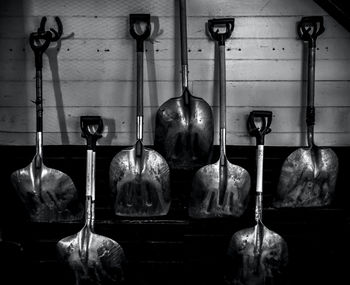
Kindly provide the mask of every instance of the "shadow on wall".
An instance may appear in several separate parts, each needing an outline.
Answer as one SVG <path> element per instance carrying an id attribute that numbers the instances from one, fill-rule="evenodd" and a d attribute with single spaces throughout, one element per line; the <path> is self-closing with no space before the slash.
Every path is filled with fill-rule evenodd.
<path id="1" fill-rule="evenodd" d="M 66 118 L 64 108 L 63 98 L 60 81 L 59 73 L 58 58 L 58 54 L 61 49 L 61 44 L 62 40 L 65 40 L 74 37 L 74 33 L 71 33 L 67 36 L 63 36 L 55 43 L 51 43 L 50 47 L 45 52 L 48 57 L 50 69 L 52 74 L 52 79 L 55 99 L 57 112 L 57 118 L 59 126 L 61 137 L 61 141 L 63 145 L 69 145 L 69 140 L 67 128 Z M 63 32 L 64 34 L 64 29 Z"/>

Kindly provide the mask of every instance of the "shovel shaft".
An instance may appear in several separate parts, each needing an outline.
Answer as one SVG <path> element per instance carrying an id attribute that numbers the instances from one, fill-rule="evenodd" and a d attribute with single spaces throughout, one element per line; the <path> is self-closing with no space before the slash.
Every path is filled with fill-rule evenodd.
<path id="1" fill-rule="evenodd" d="M 187 43 L 187 26 L 186 5 L 186 0 L 177 0 L 179 1 L 180 11 L 180 23 L 181 43 L 181 52 L 182 72 L 182 79 L 183 89 L 187 88 L 188 86 L 188 64 Z"/>
<path id="2" fill-rule="evenodd" d="M 264 145 L 258 145 L 257 148 L 257 171 L 256 192 L 256 203 L 255 214 L 255 218 L 257 222 L 262 220 L 262 203 L 263 183 L 263 165 L 264 149 Z"/>
<path id="3" fill-rule="evenodd" d="M 37 128 L 37 132 L 42 132 L 43 130 L 43 114 L 42 95 L 42 70 L 38 68 L 37 70 L 36 68 L 36 102 L 35 100 L 36 108 L 36 118 Z"/>
<path id="4" fill-rule="evenodd" d="M 308 90 L 307 97 L 306 119 L 307 129 L 307 134 L 308 146 L 311 147 L 314 145 L 314 134 L 315 116 L 314 97 L 315 75 L 315 61 L 316 47 L 312 44 L 309 41 L 308 46 L 308 65 L 307 92 Z"/>
<path id="5" fill-rule="evenodd" d="M 137 139 L 142 141 L 143 137 L 143 52 L 138 51 L 140 52 L 137 52 L 137 127 Z"/>
<path id="6" fill-rule="evenodd" d="M 86 179 L 86 199 L 85 212 L 86 210 L 85 217 L 85 224 L 91 229 L 95 228 L 94 227 L 94 213 L 95 191 L 95 161 L 95 156 L 93 150 L 88 149 L 87 152 L 87 158 Z"/>
<path id="7" fill-rule="evenodd" d="M 219 65 L 220 71 L 219 75 L 220 85 L 220 151 L 221 151 L 220 155 L 220 159 L 223 160 L 225 156 L 226 152 L 226 75 L 225 54 L 225 45 L 219 45 L 219 54 L 220 58 Z"/>

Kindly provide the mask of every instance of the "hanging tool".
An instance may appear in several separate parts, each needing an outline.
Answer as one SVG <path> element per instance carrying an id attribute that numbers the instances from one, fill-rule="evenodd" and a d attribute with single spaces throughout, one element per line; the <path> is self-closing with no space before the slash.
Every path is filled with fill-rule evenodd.
<path id="1" fill-rule="evenodd" d="M 337 156 L 333 150 L 329 148 L 316 146 L 314 140 L 315 111 L 314 102 L 315 72 L 316 38 L 324 32 L 323 16 L 313 16 L 311 17 L 303 17 L 298 24 L 298 33 L 300 38 L 308 44 L 308 51 L 307 104 L 306 113 L 307 135 L 307 147 L 297 149 L 289 155 L 283 163 L 278 185 L 277 192 L 273 206 L 278 207 L 321 207 L 330 205 L 333 201 L 338 173 L 338 160 Z"/>
<path id="2" fill-rule="evenodd" d="M 137 141 L 133 147 L 121 151 L 115 155 L 110 164 L 109 176 L 110 182 L 110 187 L 114 196 L 114 207 L 116 215 L 125 216 L 143 217 L 154 216 L 162 216 L 168 213 L 170 206 L 170 178 L 169 167 L 166 161 L 157 151 L 144 147 L 143 142 L 143 67 L 144 41 L 149 38 L 151 31 L 150 14 L 130 14 L 130 34 L 136 41 L 137 65 L 137 125 L 136 129 L 137 135 Z M 142 25 L 146 26 L 142 32 Z"/>
<path id="3" fill-rule="evenodd" d="M 72 180 L 67 174 L 55 169 L 46 167 L 43 162 L 43 114 L 42 81 L 42 70 L 43 64 L 42 57 L 44 52 L 49 46 L 51 42 L 59 40 L 62 34 L 62 23 L 58 17 L 55 18 L 58 27 L 57 31 L 51 27 L 49 32 L 45 30 L 46 17 L 43 17 L 41 21 L 40 26 L 36 32 L 30 34 L 29 42 L 35 56 L 36 78 L 36 99 L 34 103 L 36 104 L 36 153 L 33 159 L 29 165 L 22 169 L 17 170 L 11 174 L 11 181 L 19 197 L 24 204 L 29 214 L 31 221 L 38 222 L 55 222 L 81 220 L 83 215 L 83 208 L 79 200 L 78 193 Z"/>
<path id="4" fill-rule="evenodd" d="M 74 272 L 77 285 L 90 284 L 98 285 L 103 284 L 118 284 L 123 281 L 123 268 L 125 261 L 125 256 L 122 247 L 115 241 L 110 238 L 96 234 L 94 230 L 95 214 L 95 174 L 96 152 L 96 143 L 98 139 L 102 137 L 103 122 L 100 116 L 82 116 L 80 121 L 81 125 L 82 135 L 87 141 L 87 159 L 86 182 L 85 222 L 84 226 L 78 233 L 62 239 L 57 243 L 57 249 L 60 259 L 70 267 Z"/>
<path id="5" fill-rule="evenodd" d="M 248 127 L 250 135 L 256 138 L 257 149 L 256 153 L 257 159 L 256 203 L 255 208 L 255 216 L 256 226 L 241 230 L 235 233 L 232 238 L 228 250 L 228 255 L 230 263 L 229 271 L 226 277 L 228 284 L 262 285 L 269 284 L 280 284 L 283 279 L 288 262 L 288 248 L 286 243 L 280 235 L 270 230 L 264 225 L 262 220 L 263 202 L 263 171 L 264 143 L 265 135 L 271 132 L 270 126 L 272 121 L 272 112 L 268 111 L 252 111 L 248 118 Z"/>
<path id="6" fill-rule="evenodd" d="M 220 159 L 215 163 L 204 166 L 197 171 L 193 179 L 191 197 L 189 208 L 189 215 L 194 218 L 206 218 L 228 216 L 240 217 L 243 214 L 247 206 L 249 196 L 250 184 L 250 175 L 245 169 L 229 162 L 226 156 L 226 77 L 225 54 L 225 42 L 231 35 L 234 28 L 234 18 L 224 18 L 222 19 L 212 19 L 208 21 L 208 27 L 211 38 L 218 42 L 220 54 L 220 154 Z"/>

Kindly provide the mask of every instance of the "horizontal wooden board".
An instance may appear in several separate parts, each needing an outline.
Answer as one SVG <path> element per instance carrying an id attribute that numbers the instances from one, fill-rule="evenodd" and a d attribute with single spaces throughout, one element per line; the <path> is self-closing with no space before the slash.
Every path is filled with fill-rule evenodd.
<path id="1" fill-rule="evenodd" d="M 46 56 L 44 59 L 43 78 L 50 81 L 54 77 L 55 80 L 93 80 L 101 81 L 110 80 L 135 80 L 136 72 L 135 62 L 125 60 L 116 61 L 112 60 L 105 61 L 99 60 L 60 60 L 58 64 L 53 57 L 50 67 Z M 226 60 L 226 72 L 227 80 L 302 80 L 302 75 L 303 63 L 299 60 Z M 165 81 L 180 80 L 181 73 L 179 63 L 172 61 L 164 60 L 160 60 L 156 62 L 150 61 L 144 63 L 144 80 L 156 80 Z M 316 63 L 316 80 L 350 80 L 350 60 L 318 60 Z M 32 60 L 25 61 L 17 60 L 0 61 L 1 68 L 0 73 L 0 81 L 9 80 L 29 80 L 33 79 L 35 75 L 35 71 Z M 214 80 L 214 74 L 218 73 L 217 63 L 213 60 L 189 60 L 189 76 L 190 80 Z"/>
<path id="2" fill-rule="evenodd" d="M 63 81 L 57 82 L 45 81 L 43 85 L 44 106 L 77 106 L 110 106 L 122 106 L 127 107 L 136 105 L 136 81 Z M 305 94 L 303 97 L 303 82 L 299 81 L 228 81 L 226 86 L 227 90 L 227 106 L 267 106 L 283 107 L 305 105 Z M 0 106 L 17 107 L 32 106 L 35 99 L 35 81 L 1 81 L 0 86 Z M 315 106 L 350 106 L 350 81 L 315 81 Z M 144 86 L 144 106 L 158 107 L 167 100 L 181 95 L 181 82 L 177 81 L 145 81 Z M 190 88 L 194 96 L 201 97 L 212 106 L 218 106 L 218 85 L 213 81 L 190 81 Z"/>
<path id="3" fill-rule="evenodd" d="M 271 132 L 266 138 L 265 144 L 268 146 L 302 146 L 306 145 L 305 139 L 306 135 L 305 133 L 279 133 Z M 86 143 L 82 137 L 80 132 L 76 133 L 61 133 L 55 132 L 53 133 L 44 133 L 44 145 L 85 145 Z M 321 146 L 350 146 L 350 133 L 339 133 L 335 135 L 334 133 L 315 133 L 315 142 Z M 17 133 L 13 132 L 9 133 L 0 133 L 0 145 L 35 145 L 35 133 Z M 112 133 L 107 136 L 105 136 L 98 141 L 98 145 L 113 145 L 132 146 L 136 141 L 136 133 Z M 227 132 L 227 145 L 255 145 L 255 140 L 248 136 L 247 132 L 239 133 Z M 144 133 L 144 143 L 147 145 L 153 145 L 153 133 Z M 219 137 L 217 132 L 214 137 L 214 144 L 219 145 Z M 35 151 L 33 147 L 33 155 Z"/>
<path id="4" fill-rule="evenodd" d="M 79 15 L 90 16 L 102 16 L 106 17 L 123 16 L 132 13 L 150 13 L 160 16 L 170 16 L 175 14 L 177 8 L 174 1 L 154 0 L 146 0 L 142 1 L 132 0 L 122 0 L 118 1 L 110 0 L 101 0 L 97 2 L 93 0 L 64 0 L 58 1 L 36 0 L 13 0 L 11 1 L 2 1 L 0 8 L 0 15 L 50 15 L 75 16 Z M 296 0 L 253 0 L 249 1 L 241 0 L 233 1 L 219 0 L 215 1 L 205 0 L 192 0 L 187 3 L 188 16 L 209 16 L 216 17 L 221 16 L 246 15 L 326 15 L 325 11 L 312 1 Z"/>
<path id="5" fill-rule="evenodd" d="M 124 15 L 115 17 L 81 16 L 60 16 L 63 26 L 64 37 L 75 39 L 130 39 L 128 21 L 128 17 Z M 269 17 L 263 16 L 246 17 L 239 16 L 235 18 L 235 27 L 232 36 L 233 39 L 242 38 L 293 38 L 297 38 L 296 27 L 296 23 L 301 20 L 301 16 L 273 16 Z M 17 16 L 5 16 L 0 18 L 0 38 L 17 38 L 28 39 L 30 33 L 34 32 L 39 27 L 41 18 L 40 16 L 29 16 L 25 17 Z M 178 16 L 172 16 L 160 17 L 154 14 L 151 18 L 152 28 L 152 33 L 151 38 L 159 40 L 176 38 L 179 41 L 179 20 Z M 187 34 L 188 39 L 201 39 L 206 38 L 207 31 L 206 24 L 210 17 L 188 17 L 187 22 L 188 29 Z M 326 15 L 324 18 L 324 26 L 327 28 L 319 39 L 332 38 L 349 38 L 350 34 L 334 19 L 330 16 Z M 52 17 L 48 17 L 48 25 L 55 26 Z"/>
<path id="6" fill-rule="evenodd" d="M 44 109 L 44 131 L 53 132 L 59 131 L 66 132 L 76 132 L 80 131 L 80 127 L 79 122 L 80 116 L 89 115 L 101 115 L 105 122 L 105 132 L 136 132 L 136 107 L 67 107 L 61 108 L 49 107 Z M 315 132 L 331 132 L 335 133 L 344 132 L 350 132 L 350 107 L 324 107 L 316 109 L 316 119 Z M 0 131 L 5 132 L 34 132 L 36 127 L 35 122 L 35 108 L 19 107 L 11 108 L 0 108 Z M 296 132 L 304 130 L 305 122 L 305 108 L 289 107 L 271 107 L 264 108 L 272 111 L 274 115 L 273 122 L 271 128 L 276 132 Z M 251 107 L 227 107 L 227 131 L 233 131 L 242 132 L 246 130 L 246 122 L 249 112 L 254 109 Z M 147 132 L 153 132 L 155 123 L 155 115 L 158 109 L 155 107 L 146 107 L 144 110 L 144 130 Z M 217 123 L 219 120 L 219 107 L 213 107 L 215 129 L 219 130 Z M 262 107 L 256 107 L 257 111 Z"/>
<path id="7" fill-rule="evenodd" d="M 59 61 L 64 59 L 67 60 L 131 60 L 135 57 L 136 41 L 131 39 L 111 40 L 92 39 L 86 40 L 77 40 L 73 39 L 62 41 L 61 46 L 53 46 L 47 53 L 50 58 L 57 57 Z M 292 59 L 303 60 L 304 43 L 301 40 L 293 38 L 294 39 L 232 39 L 227 41 L 226 46 L 226 59 Z M 317 44 L 317 59 L 350 59 L 350 38 L 345 39 L 320 39 Z M 179 59 L 179 48 L 174 40 L 169 40 L 165 39 L 145 43 L 145 58 L 150 61 Z M 28 41 L 21 39 L 0 39 L 0 50 L 1 58 L 9 60 L 13 59 L 22 60 L 33 57 L 33 52 L 29 45 Z M 188 41 L 188 56 L 190 60 L 201 60 L 214 59 L 216 54 L 216 43 L 207 39 L 192 39 Z"/>

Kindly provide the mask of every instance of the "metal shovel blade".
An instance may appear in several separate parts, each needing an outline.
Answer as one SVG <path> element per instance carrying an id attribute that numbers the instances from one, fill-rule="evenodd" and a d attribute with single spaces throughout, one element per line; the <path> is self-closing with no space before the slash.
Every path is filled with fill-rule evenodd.
<path id="1" fill-rule="evenodd" d="M 199 169 L 196 173 L 193 179 L 191 196 L 189 210 L 189 215 L 194 218 L 211 218 L 227 216 L 231 216 L 238 217 L 242 215 L 247 206 L 250 187 L 250 175 L 245 169 L 239 166 L 232 164 L 226 159 L 225 165 L 221 167 L 220 160 L 214 164 L 207 165 Z"/>
<path id="2" fill-rule="evenodd" d="M 155 147 L 164 157 L 171 169 L 187 169 L 200 167 L 208 163 L 209 157 L 213 142 L 213 118 L 211 108 L 203 99 L 191 95 L 187 87 L 184 92 L 188 92 L 188 104 L 185 103 L 185 96 L 170 99 L 161 105 L 156 115 L 156 120 L 155 139 L 154 143 Z"/>
<path id="3" fill-rule="evenodd" d="M 244 229 L 237 232 L 232 236 L 228 251 L 228 256 L 230 259 L 230 275 L 226 277 L 228 284 L 260 285 L 267 284 L 281 284 L 283 279 L 283 274 L 286 268 L 288 261 L 288 251 L 287 244 L 281 236 L 265 227 L 262 223 L 258 223 L 255 227 Z"/>
<path id="4" fill-rule="evenodd" d="M 130 149 L 123 150 L 114 157 L 110 165 L 109 178 L 110 176 L 110 187 L 115 197 L 115 202 L 114 207 L 116 215 L 141 217 L 166 215 L 170 207 L 170 183 L 169 168 L 164 158 L 155 151 L 148 148 L 143 147 L 142 154 L 139 158 L 136 154 L 136 145 Z"/>
<path id="5" fill-rule="evenodd" d="M 123 279 L 123 271 L 122 269 L 125 258 L 123 250 L 117 242 L 107 237 L 91 232 L 86 225 L 81 231 L 76 234 L 64 238 L 58 242 L 57 247 L 58 254 L 61 259 L 73 269 L 76 280 L 76 284 L 119 284 Z"/>
<path id="6" fill-rule="evenodd" d="M 78 198 L 77 191 L 71 178 L 61 171 L 46 167 L 42 162 L 39 168 L 36 167 L 36 162 L 37 156 L 35 156 L 31 163 L 27 167 L 17 170 L 11 174 L 11 181 L 16 191 L 29 213 L 31 221 L 38 222 L 57 222 L 81 220 L 83 216 L 82 206 Z"/>
<path id="7" fill-rule="evenodd" d="M 334 195 L 338 170 L 338 158 L 332 149 L 326 148 L 312 147 L 314 148 L 300 148 L 290 154 L 284 162 L 282 168 L 279 182 L 277 190 L 277 196 L 274 202 L 274 207 L 319 207 L 331 204 Z"/>

